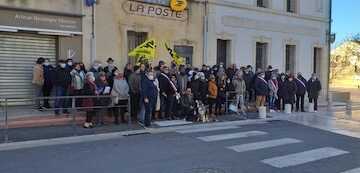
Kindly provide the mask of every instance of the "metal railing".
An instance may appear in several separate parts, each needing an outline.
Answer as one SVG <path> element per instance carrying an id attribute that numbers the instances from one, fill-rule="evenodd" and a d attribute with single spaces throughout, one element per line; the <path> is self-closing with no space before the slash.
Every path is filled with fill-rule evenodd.
<path id="1" fill-rule="evenodd" d="M 127 108 L 128 115 L 126 120 L 128 121 L 127 126 L 128 130 L 130 130 L 132 126 L 131 117 L 131 104 L 130 97 L 122 100 L 127 100 L 127 105 L 117 105 L 113 103 L 113 99 L 117 99 L 116 96 L 103 95 L 101 96 L 68 96 L 46 97 L 4 97 L 0 99 L 1 112 L 3 116 L 3 122 L 0 121 L 0 130 L 2 129 L 4 133 L 4 142 L 7 143 L 9 142 L 9 128 L 10 130 L 9 123 L 10 119 L 9 114 L 9 108 L 12 103 L 17 103 L 24 100 L 35 102 L 35 101 L 40 100 L 40 101 L 45 99 L 49 100 L 54 100 L 62 99 L 66 102 L 65 106 L 61 106 L 57 108 L 48 108 L 50 109 L 45 108 L 41 111 L 54 111 L 69 110 L 68 116 L 71 117 L 71 124 L 73 132 L 73 136 L 78 136 L 77 129 L 78 125 L 77 124 L 77 116 L 79 112 L 84 112 L 84 110 L 91 109 L 95 110 L 95 112 L 99 110 L 114 108 L 118 108 L 117 109 L 118 116 L 126 116 L 124 115 L 120 115 L 120 108 Z M 83 99 L 95 99 L 93 100 L 96 104 L 97 99 L 109 99 L 109 104 L 103 105 L 98 105 L 87 107 L 77 106 L 77 101 L 81 101 Z M 17 110 L 24 109 L 24 107 L 16 106 Z M 96 117 L 104 116 L 97 113 Z M 31 108 L 34 109 L 34 107 Z"/>

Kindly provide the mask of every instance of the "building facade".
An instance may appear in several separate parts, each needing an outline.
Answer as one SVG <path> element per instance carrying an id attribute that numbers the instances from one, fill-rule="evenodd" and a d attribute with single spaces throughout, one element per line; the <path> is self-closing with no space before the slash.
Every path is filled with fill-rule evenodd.
<path id="1" fill-rule="evenodd" d="M 187 63 L 199 66 L 202 64 L 203 52 L 203 21 L 204 11 L 203 4 L 196 1 L 189 1 L 187 7 L 184 11 L 176 12 L 171 9 L 169 0 L 102 0 L 96 5 L 95 10 L 96 59 L 105 62 L 108 57 L 112 57 L 117 65 L 121 68 L 128 62 L 135 62 L 134 58 L 128 57 L 128 53 L 137 46 L 148 39 L 155 39 L 157 43 L 156 54 L 156 58 L 153 62 L 155 65 L 160 59 L 170 63 L 171 59 L 164 45 L 166 43 L 177 51 L 177 53 L 186 58 Z M 91 19 L 92 9 L 89 7 L 84 7 L 84 33 L 83 37 L 84 49 L 84 61 L 90 64 L 91 50 L 91 40 L 92 24 Z"/>
<path id="2" fill-rule="evenodd" d="M 71 58 L 81 60 L 82 54 L 82 1 L 74 0 L 17 0 L 0 0 L 0 69 L 1 73 L 0 78 L 0 97 L 4 97 L 8 96 L 15 97 L 26 97 L 33 96 L 33 92 L 31 83 L 32 79 L 32 69 L 38 57 L 49 58 L 53 64 L 60 57 L 65 58 Z"/>
<path id="3" fill-rule="evenodd" d="M 327 93 L 328 73 L 328 67 L 329 61 L 328 56 L 329 48 L 327 40 L 327 35 L 329 31 L 329 18 L 330 0 L 224 0 L 208 0 L 206 5 L 207 7 L 207 14 L 206 18 L 207 24 L 206 32 L 204 36 L 207 41 L 204 47 L 206 50 L 206 64 L 214 64 L 222 62 L 228 65 L 234 63 L 239 66 L 250 65 L 254 67 L 264 69 L 270 64 L 281 72 L 290 71 L 294 73 L 301 72 L 308 79 L 312 73 L 317 73 L 320 77 L 323 87 L 323 94 Z"/>

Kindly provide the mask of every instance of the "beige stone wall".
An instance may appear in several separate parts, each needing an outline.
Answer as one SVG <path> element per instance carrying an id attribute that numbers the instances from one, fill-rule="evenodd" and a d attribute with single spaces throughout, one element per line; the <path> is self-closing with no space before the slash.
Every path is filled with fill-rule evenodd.
<path id="1" fill-rule="evenodd" d="M 4 6 L 20 8 L 28 8 L 37 10 L 52 11 L 67 13 L 76 14 L 81 14 L 81 10 L 82 4 L 85 1 L 81 0 L 0 0 L 0 6 Z"/>
<path id="2" fill-rule="evenodd" d="M 117 65 L 121 68 L 127 63 L 127 39 L 126 34 L 128 30 L 140 32 L 148 32 L 148 37 L 153 38 L 157 40 L 157 58 L 153 63 L 157 63 L 160 59 L 169 62 L 171 61 L 167 52 L 164 47 L 164 41 L 168 42 L 172 47 L 174 44 L 181 45 L 189 45 L 194 47 L 193 62 L 193 66 L 199 66 L 202 64 L 203 54 L 203 16 L 204 10 L 202 4 L 191 2 L 188 11 L 189 16 L 187 21 L 177 21 L 154 17 L 131 15 L 125 12 L 122 6 L 127 0 L 102 0 L 96 7 L 96 33 L 97 39 L 96 43 L 97 47 L 97 59 L 105 62 L 108 57 L 111 57 L 115 59 Z M 86 16 L 84 17 L 83 54 L 85 63 L 90 63 L 90 48 L 91 26 L 91 8 L 85 7 L 83 11 Z"/>

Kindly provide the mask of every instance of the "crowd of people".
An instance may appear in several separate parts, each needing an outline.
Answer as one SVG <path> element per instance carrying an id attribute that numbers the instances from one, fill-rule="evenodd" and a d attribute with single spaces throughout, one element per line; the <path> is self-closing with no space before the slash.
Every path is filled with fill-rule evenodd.
<path id="1" fill-rule="evenodd" d="M 317 111 L 317 101 L 321 88 L 321 84 L 316 75 L 312 74 L 311 78 L 307 81 L 300 72 L 295 75 L 289 72 L 281 73 L 270 66 L 265 69 L 258 69 L 254 71 L 251 65 L 238 68 L 234 63 L 227 68 L 221 63 L 212 67 L 204 65 L 200 68 L 191 67 L 191 65 L 177 65 L 172 62 L 169 66 L 162 60 L 154 67 L 150 64 L 133 65 L 129 62 L 122 71 L 116 67 L 112 58 L 108 58 L 107 65 L 103 67 L 101 61 L 95 61 L 88 70 L 83 63 L 74 63 L 72 59 L 59 60 L 56 66 L 50 65 L 49 59 L 39 58 L 34 68 L 33 81 L 36 97 L 49 97 L 54 89 L 55 96 L 112 96 L 110 97 L 96 97 L 76 99 L 76 107 L 86 111 L 86 120 L 84 127 L 89 128 L 94 126 L 93 118 L 102 111 L 112 114 L 115 123 L 125 122 L 124 113 L 129 111 L 133 120 L 138 121 L 145 126 L 150 126 L 152 120 L 163 119 L 171 120 L 178 119 L 184 119 L 188 121 L 198 121 L 199 105 L 206 105 L 206 113 L 211 121 L 217 121 L 218 116 L 224 115 L 226 98 L 231 97 L 236 100 L 234 104 L 242 114 L 246 114 L 254 104 L 256 108 L 267 106 L 270 112 L 283 111 L 286 104 L 290 104 L 293 111 L 304 111 L 304 101 L 306 92 L 310 103 L 314 103 L 314 110 Z M 56 116 L 62 113 L 69 114 L 68 110 L 71 106 L 71 99 L 56 98 L 54 105 Z M 48 99 L 44 99 L 41 105 L 41 100 L 37 100 L 36 105 L 38 109 L 51 108 Z M 93 106 L 106 106 L 111 107 L 104 109 L 94 109 Z M 102 119 L 96 121 L 103 123 Z M 126 108 L 130 101 L 130 107 Z"/>

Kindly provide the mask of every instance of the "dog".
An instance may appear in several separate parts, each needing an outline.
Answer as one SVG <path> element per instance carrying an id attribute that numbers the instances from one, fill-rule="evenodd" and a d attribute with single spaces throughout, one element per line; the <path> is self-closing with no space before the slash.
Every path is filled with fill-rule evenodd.
<path id="1" fill-rule="evenodd" d="M 196 104 L 195 115 L 197 117 L 197 121 L 200 122 L 209 122 L 209 119 L 207 114 L 206 107 L 203 103 L 202 101 L 198 100 L 196 100 Z"/>

